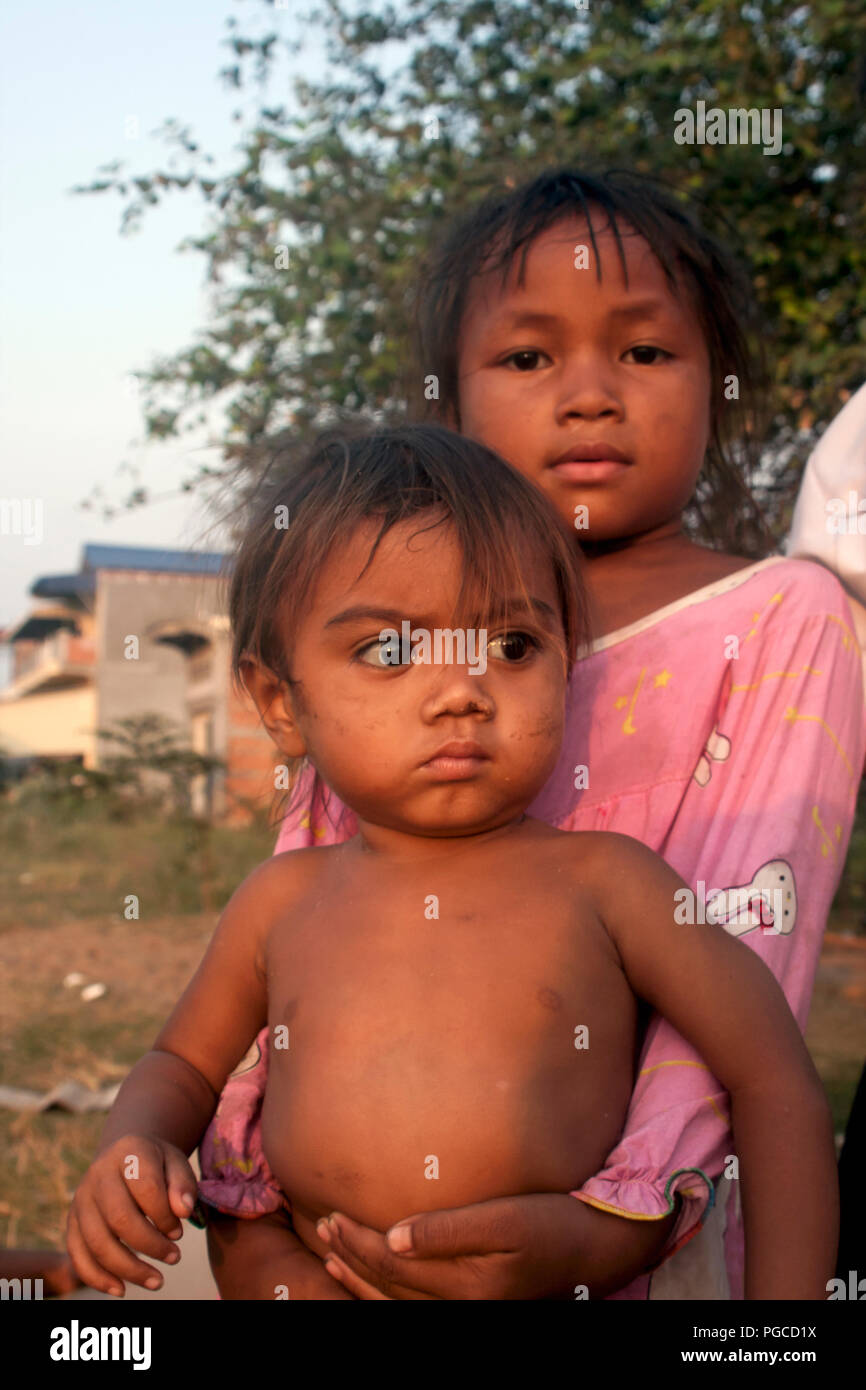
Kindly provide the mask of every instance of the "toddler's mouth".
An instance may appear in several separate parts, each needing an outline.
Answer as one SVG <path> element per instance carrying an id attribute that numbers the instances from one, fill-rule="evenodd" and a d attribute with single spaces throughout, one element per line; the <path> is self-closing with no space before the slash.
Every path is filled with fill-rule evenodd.
<path id="1" fill-rule="evenodd" d="M 428 769 L 435 774 L 448 780 L 458 780 L 474 776 L 486 762 L 490 760 L 490 756 L 477 742 L 470 740 L 454 740 L 443 745 L 429 758 L 420 765 L 424 769 Z"/>

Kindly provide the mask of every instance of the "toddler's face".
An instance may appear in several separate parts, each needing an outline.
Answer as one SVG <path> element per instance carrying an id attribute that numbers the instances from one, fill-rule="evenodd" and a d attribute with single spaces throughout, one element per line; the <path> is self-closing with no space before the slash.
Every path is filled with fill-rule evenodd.
<path id="1" fill-rule="evenodd" d="M 563 729 L 566 676 L 562 653 L 562 626 L 553 576 L 540 558 L 527 553 L 521 573 L 534 608 L 519 610 L 515 592 L 508 627 L 490 614 L 469 631 L 464 664 L 442 660 L 444 653 L 463 654 L 443 635 L 439 662 L 391 665 L 380 633 L 410 623 L 410 645 L 420 652 L 420 634 L 452 629 L 459 586 L 460 554 L 450 525 L 415 534 L 431 519 L 421 516 L 391 529 L 360 579 L 379 526 L 369 523 L 330 556 L 314 589 L 293 643 L 291 704 L 298 733 L 324 781 L 366 822 L 418 835 L 441 836 L 476 833 L 503 825 L 521 813 L 545 783 L 557 760 Z"/>
<path id="2" fill-rule="evenodd" d="M 710 430 L 710 362 L 700 323 L 685 290 L 676 298 L 647 242 L 619 221 L 630 284 L 626 285 L 614 234 L 599 213 L 593 219 L 603 276 L 599 284 L 587 224 L 576 217 L 561 222 L 537 238 L 528 252 L 523 286 L 517 287 L 518 257 L 503 295 L 498 274 L 481 276 L 472 287 L 460 337 L 459 398 L 462 431 L 498 452 L 547 493 L 569 525 L 575 525 L 575 506 L 587 506 L 589 529 L 577 531 L 580 540 L 598 541 L 646 532 L 677 518 L 690 498 L 706 452 Z M 589 268 L 575 269 L 575 247 L 588 247 Z"/>

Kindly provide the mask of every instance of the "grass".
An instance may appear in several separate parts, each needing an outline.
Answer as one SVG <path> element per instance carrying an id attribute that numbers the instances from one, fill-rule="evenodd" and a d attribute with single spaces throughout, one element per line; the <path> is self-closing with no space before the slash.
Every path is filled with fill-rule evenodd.
<path id="1" fill-rule="evenodd" d="M 38 927 L 103 915 L 122 921 L 128 895 L 138 896 L 142 914 L 187 913 L 220 910 L 246 874 L 272 852 L 276 833 L 262 821 L 245 828 L 230 828 L 191 821 L 170 821 L 156 815 L 132 821 L 111 820 L 87 803 L 46 817 L 31 809 L 0 807 L 0 835 L 8 850 L 0 860 L 0 929 L 25 924 Z"/>

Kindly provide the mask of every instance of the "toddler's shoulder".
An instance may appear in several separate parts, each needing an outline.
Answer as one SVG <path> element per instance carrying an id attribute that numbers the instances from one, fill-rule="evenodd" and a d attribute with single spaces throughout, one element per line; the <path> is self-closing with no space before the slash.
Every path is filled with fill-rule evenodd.
<path id="1" fill-rule="evenodd" d="M 608 831 L 574 831 L 563 833 L 563 842 L 556 847 L 561 861 L 574 876 L 576 882 L 603 890 L 615 891 L 625 878 L 642 880 L 671 875 L 673 871 L 660 856 L 638 839 L 620 832 Z"/>
<path id="2" fill-rule="evenodd" d="M 307 891 L 320 877 L 337 847 L 302 848 L 276 853 L 253 869 L 244 880 L 237 891 L 263 911 L 282 911 L 291 904 L 293 898 Z"/>

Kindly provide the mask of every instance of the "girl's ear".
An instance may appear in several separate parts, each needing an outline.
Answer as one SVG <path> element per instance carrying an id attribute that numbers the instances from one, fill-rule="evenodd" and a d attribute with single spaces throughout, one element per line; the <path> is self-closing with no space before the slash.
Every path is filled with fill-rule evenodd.
<path id="1" fill-rule="evenodd" d="M 270 736 L 283 754 L 292 759 L 303 757 L 306 752 L 306 744 L 298 726 L 288 683 L 279 679 L 277 675 L 263 664 L 251 658 L 243 658 L 239 664 L 242 683 L 252 699 Z"/>

